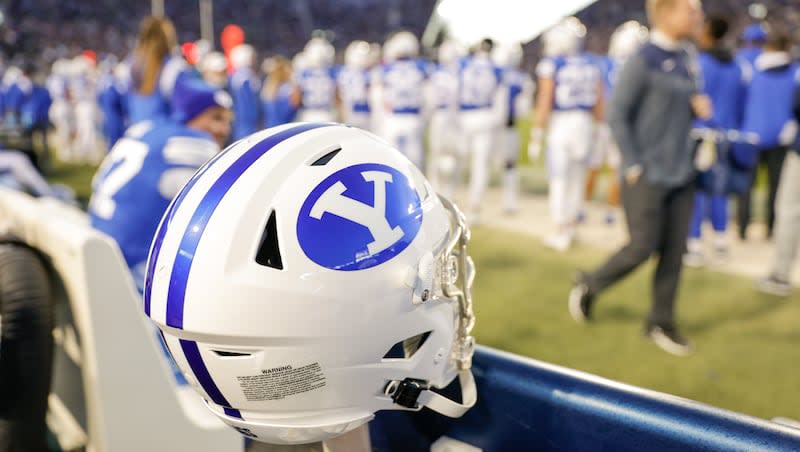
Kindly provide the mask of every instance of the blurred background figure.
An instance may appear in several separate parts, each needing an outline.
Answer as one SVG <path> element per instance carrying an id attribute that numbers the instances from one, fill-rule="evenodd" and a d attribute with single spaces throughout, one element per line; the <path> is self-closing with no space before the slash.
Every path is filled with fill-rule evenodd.
<path id="1" fill-rule="evenodd" d="M 262 123 L 261 112 L 261 106 L 259 95 L 261 89 L 260 82 L 253 70 L 255 59 L 255 50 L 248 44 L 241 44 L 230 51 L 230 61 L 234 71 L 230 77 L 229 87 L 233 102 L 234 117 L 232 139 L 235 141 L 245 137 L 257 131 Z"/>
<path id="2" fill-rule="evenodd" d="M 289 60 L 281 56 L 270 58 L 270 63 L 267 67 L 267 77 L 261 94 L 264 116 L 264 127 L 267 128 L 295 121 L 301 98 L 300 90 L 292 81 L 292 68 Z"/>
<path id="3" fill-rule="evenodd" d="M 350 43 L 345 50 L 344 65 L 338 73 L 337 78 L 337 84 L 341 100 L 341 118 L 344 123 L 367 130 L 371 130 L 371 107 L 369 103 L 370 79 L 369 71 L 371 46 L 366 41 L 358 40 Z"/>
<path id="4" fill-rule="evenodd" d="M 129 109 L 130 123 L 135 124 L 141 121 L 170 117 L 170 102 L 177 80 L 189 69 L 185 61 L 180 55 L 173 53 L 177 48 L 174 26 L 167 18 L 147 17 L 140 24 L 139 34 L 131 65 L 131 79 L 132 83 L 129 98 Z"/>
<path id="5" fill-rule="evenodd" d="M 74 133 L 75 121 L 68 88 L 68 84 L 70 68 L 70 61 L 64 58 L 60 58 L 55 61 L 52 66 L 50 75 L 47 80 L 47 87 L 53 102 L 49 111 L 49 118 L 55 129 L 55 141 L 56 155 L 59 160 L 69 163 L 72 159 L 72 137 Z"/>
<path id="6" fill-rule="evenodd" d="M 203 56 L 198 63 L 198 68 L 204 80 L 210 84 L 219 88 L 227 89 L 228 80 L 227 73 L 227 62 L 224 55 L 220 52 L 212 51 Z"/>
<path id="7" fill-rule="evenodd" d="M 388 39 L 384 47 L 385 62 L 373 83 L 378 93 L 379 107 L 383 109 L 382 118 L 382 133 L 386 139 L 415 165 L 422 170 L 424 169 L 424 155 L 423 134 L 425 119 L 428 114 L 428 108 L 425 102 L 431 70 L 430 64 L 419 57 L 419 43 L 417 37 L 407 31 L 400 31 Z"/>
<path id="8" fill-rule="evenodd" d="M 597 180 L 604 166 L 610 170 L 611 175 L 608 181 L 608 189 L 606 195 L 606 208 L 605 223 L 611 225 L 615 223 L 616 217 L 616 211 L 619 205 L 619 166 L 621 158 L 619 149 L 608 125 L 605 119 L 597 125 L 595 141 L 592 147 L 586 182 L 586 201 L 593 200 Z M 647 41 L 648 35 L 648 29 L 636 21 L 628 21 L 616 28 L 610 39 L 608 54 L 602 64 L 602 73 L 604 80 L 604 99 L 610 99 L 620 70 L 627 59 L 637 51 L 641 45 Z"/>
<path id="9" fill-rule="evenodd" d="M 777 296 L 788 296 L 792 293 L 791 272 L 795 263 L 800 242 L 800 134 L 795 133 L 790 148 L 784 161 L 778 191 L 776 197 L 774 234 L 775 240 L 775 251 L 773 260 L 766 276 L 756 281 L 756 286 L 760 291 Z M 793 95 L 793 118 L 796 122 L 800 122 L 800 90 L 796 86 Z"/>
<path id="10" fill-rule="evenodd" d="M 759 138 L 756 160 L 750 178 L 750 188 L 739 198 L 738 213 L 739 237 L 746 241 L 751 218 L 752 188 L 759 165 L 765 165 L 768 181 L 768 193 L 766 199 L 766 237 L 771 239 L 775 217 L 775 200 L 783 163 L 791 137 L 782 137 L 787 127 L 796 129 L 792 114 L 793 94 L 800 81 L 799 67 L 789 53 L 791 42 L 788 36 L 777 30 L 771 30 L 763 47 L 763 51 L 755 60 L 744 109 L 742 124 L 743 131 L 756 134 Z"/>
<path id="11" fill-rule="evenodd" d="M 228 70 L 228 74 L 232 73 L 234 69 L 234 66 L 231 61 L 231 53 L 233 49 L 240 45 L 245 43 L 245 34 L 243 29 L 237 24 L 227 24 L 220 33 L 220 42 L 226 59 Z"/>
<path id="12" fill-rule="evenodd" d="M 459 60 L 464 57 L 465 51 L 458 44 L 452 41 L 444 41 L 437 50 L 437 65 L 430 77 L 430 84 L 429 95 L 433 98 L 428 101 L 432 109 L 430 120 L 428 124 L 428 151 L 426 167 L 426 176 L 435 190 L 441 191 L 446 189 L 446 184 L 442 183 L 444 179 L 453 177 L 452 173 L 456 163 L 458 143 L 458 70 Z"/>
<path id="13" fill-rule="evenodd" d="M 728 140 L 720 139 L 740 129 L 747 85 L 751 72 L 746 63 L 735 60 L 733 53 L 722 44 L 729 26 L 725 18 L 718 16 L 708 16 L 698 34 L 696 41 L 700 51 L 698 57 L 702 91 L 710 97 L 713 107 L 713 115 L 709 120 L 697 119 L 693 128 L 712 134 L 698 141 L 698 154 L 707 150 L 717 156 L 699 169 L 698 184 L 684 263 L 691 266 L 702 266 L 705 261 L 701 239 L 701 228 L 706 219 L 710 220 L 714 232 L 713 243 L 714 256 L 724 258 L 728 256 L 727 226 L 728 222 L 727 204 L 730 187 L 731 163 L 729 157 L 731 145 Z"/>
<path id="14" fill-rule="evenodd" d="M 75 157 L 78 162 L 97 164 L 101 161 L 105 153 L 101 146 L 98 132 L 100 121 L 100 113 L 97 102 L 96 84 L 97 76 L 95 66 L 95 61 L 82 53 L 73 59 L 74 75 L 70 85 L 70 93 L 74 103 L 76 126 L 73 147 Z"/>
<path id="15" fill-rule="evenodd" d="M 622 168 L 625 179 L 622 194 L 629 234 L 629 242 L 592 273 L 579 273 L 568 299 L 569 312 L 577 322 L 589 321 L 596 296 L 631 273 L 654 254 L 658 252 L 658 261 L 653 282 L 653 305 L 644 327 L 644 335 L 668 353 L 684 356 L 691 353 L 693 345 L 676 330 L 674 308 L 694 198 L 694 144 L 688 139 L 694 117 L 709 120 L 713 113 L 710 98 L 698 93 L 699 82 L 693 69 L 697 65 L 684 46 L 684 41 L 689 39 L 703 21 L 699 2 L 692 0 L 647 0 L 648 18 L 653 27 L 649 42 L 627 61 L 622 69 L 610 104 L 609 123 L 623 156 Z"/>
<path id="16" fill-rule="evenodd" d="M 110 150 L 118 139 L 122 137 L 126 128 L 127 111 L 126 102 L 128 91 L 127 81 L 125 79 L 129 73 L 129 68 L 125 62 L 117 63 L 115 58 L 108 58 L 101 66 L 98 83 L 98 101 L 101 112 L 103 125 L 102 127 L 106 142 L 106 151 Z"/>
<path id="17" fill-rule="evenodd" d="M 304 122 L 326 122 L 335 120 L 335 108 L 337 95 L 335 71 L 333 67 L 335 55 L 335 49 L 326 39 L 319 37 L 314 37 L 306 45 L 302 53 L 302 59 L 294 68 L 296 72 L 296 81 L 301 91 L 301 106 L 298 116 L 298 120 Z"/>
<path id="18" fill-rule="evenodd" d="M 742 45 L 736 56 L 742 59 L 751 65 L 754 65 L 756 59 L 760 54 L 767 36 L 765 28 L 761 23 L 755 23 L 747 26 L 743 31 L 741 35 Z"/>
<path id="19" fill-rule="evenodd" d="M 161 218 L 172 200 L 197 169 L 217 153 L 226 142 L 231 131 L 232 101 L 227 93 L 200 80 L 185 80 L 176 85 L 171 107 L 172 115 L 157 122 L 141 122 L 131 126 L 105 159 L 95 175 L 89 209 L 89 215 L 92 226 L 108 235 L 117 242 L 139 290 L 143 289 L 146 261 L 151 242 Z"/>
<path id="20" fill-rule="evenodd" d="M 536 160 L 541 155 L 544 144 L 546 127 L 548 187 L 549 204 L 554 231 L 544 242 L 548 247 L 560 251 L 569 249 L 575 237 L 578 218 L 583 206 L 585 184 L 586 164 L 595 136 L 595 123 L 603 118 L 603 84 L 599 68 L 592 59 L 581 53 L 582 43 L 587 29 L 577 18 L 569 17 L 545 33 L 543 37 L 545 58 L 540 61 L 536 69 L 538 91 L 528 151 L 532 160 Z"/>
<path id="21" fill-rule="evenodd" d="M 495 43 L 490 39 L 486 38 L 479 43 L 471 55 L 461 60 L 458 75 L 458 113 L 460 137 L 459 142 L 459 156 L 452 183 L 459 184 L 463 167 L 461 162 L 471 158 L 470 175 L 466 213 L 467 221 L 474 225 L 481 222 L 480 214 L 481 200 L 489 182 L 489 159 L 493 143 L 494 135 L 503 123 L 508 105 L 508 89 L 502 83 L 502 70 L 492 61 L 491 54 Z"/>
<path id="22" fill-rule="evenodd" d="M 508 214 L 514 214 L 518 207 L 519 177 L 517 166 L 520 148 L 519 131 L 519 118 L 529 117 L 532 106 L 534 84 L 530 75 L 520 69 L 523 55 L 523 49 L 519 43 L 498 45 L 493 49 L 492 56 L 494 61 L 502 70 L 502 81 L 503 89 L 507 91 L 508 101 L 504 119 L 496 135 L 495 161 L 499 161 L 502 168 L 502 178 L 504 211 Z"/>

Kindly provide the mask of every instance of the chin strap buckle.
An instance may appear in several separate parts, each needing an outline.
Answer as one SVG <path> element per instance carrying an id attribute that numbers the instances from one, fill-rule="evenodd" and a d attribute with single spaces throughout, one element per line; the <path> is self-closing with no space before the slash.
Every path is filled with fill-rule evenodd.
<path id="1" fill-rule="evenodd" d="M 387 385 L 384 391 L 387 396 L 391 397 L 394 403 L 407 408 L 414 409 L 419 409 L 420 407 L 417 402 L 422 391 L 430 389 L 426 381 L 417 379 L 407 378 L 401 381 L 390 381 Z"/>

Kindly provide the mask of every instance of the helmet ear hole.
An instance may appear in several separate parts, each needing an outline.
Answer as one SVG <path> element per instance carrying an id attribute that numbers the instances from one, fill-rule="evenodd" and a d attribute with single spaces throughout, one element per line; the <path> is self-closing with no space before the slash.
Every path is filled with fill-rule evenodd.
<path id="1" fill-rule="evenodd" d="M 402 340 L 396 343 L 389 349 L 383 357 L 383 359 L 410 359 L 424 344 L 432 332 L 430 331 Z"/>
<path id="2" fill-rule="evenodd" d="M 279 246 L 275 211 L 273 210 L 270 215 L 263 233 L 255 259 L 258 264 L 280 270 L 284 270 Z"/>

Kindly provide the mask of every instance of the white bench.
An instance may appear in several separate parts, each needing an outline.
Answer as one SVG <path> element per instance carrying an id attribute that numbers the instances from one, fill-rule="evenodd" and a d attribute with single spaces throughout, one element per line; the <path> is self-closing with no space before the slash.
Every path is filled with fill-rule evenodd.
<path id="1" fill-rule="evenodd" d="M 90 227 L 86 213 L 54 200 L 33 198 L 21 193 L 0 189 L 0 232 L 10 232 L 46 256 L 64 290 L 56 290 L 57 298 L 64 298 L 71 312 L 74 328 L 62 325 L 53 333 L 61 351 L 79 367 L 80 378 L 70 381 L 58 381 L 59 378 L 73 378 L 55 371 L 53 387 L 82 386 L 84 407 L 74 407 L 53 392 L 50 397 L 48 422 L 65 448 L 85 446 L 88 451 L 101 452 L 154 451 L 242 451 L 244 447 L 242 437 L 224 425 L 207 410 L 191 388 L 176 383 L 152 326 L 143 313 L 140 298 L 116 243 Z M 77 419 L 85 417 L 85 430 Z M 73 410 L 82 414 L 73 416 Z"/>

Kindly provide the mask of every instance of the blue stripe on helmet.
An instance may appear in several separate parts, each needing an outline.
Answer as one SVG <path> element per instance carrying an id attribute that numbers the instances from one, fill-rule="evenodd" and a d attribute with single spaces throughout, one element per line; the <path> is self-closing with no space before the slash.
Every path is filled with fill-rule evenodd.
<path id="1" fill-rule="evenodd" d="M 211 187 L 197 207 L 189 223 L 181 241 L 173 266 L 169 282 L 166 311 L 166 324 L 171 327 L 182 329 L 183 323 L 186 286 L 197 247 L 207 225 L 214 211 L 232 186 L 240 176 L 262 156 L 275 146 L 287 139 L 307 131 L 322 127 L 334 125 L 331 123 L 311 123 L 290 128 L 269 136 L 255 145 L 241 156 L 230 166 L 223 173 Z"/>
<path id="2" fill-rule="evenodd" d="M 231 408 L 225 407 L 223 407 L 224 412 L 226 415 L 240 419 L 242 419 L 242 416 L 239 410 Z"/>
<path id="3" fill-rule="evenodd" d="M 230 407 L 229 403 L 214 382 L 203 360 L 196 342 L 182 339 L 179 339 L 180 346 L 188 362 L 190 367 L 198 382 L 215 404 L 225 407 Z M 238 412 L 239 410 L 231 410 Z"/>
<path id="4" fill-rule="evenodd" d="M 154 274 L 156 262 L 169 224 L 172 220 L 177 208 L 183 201 L 188 193 L 200 177 L 229 150 L 233 148 L 238 142 L 232 144 L 204 164 L 191 178 L 169 205 L 164 215 L 151 245 L 145 278 L 144 295 L 144 307 L 145 313 L 149 318 L 150 314 L 152 281 Z"/>

